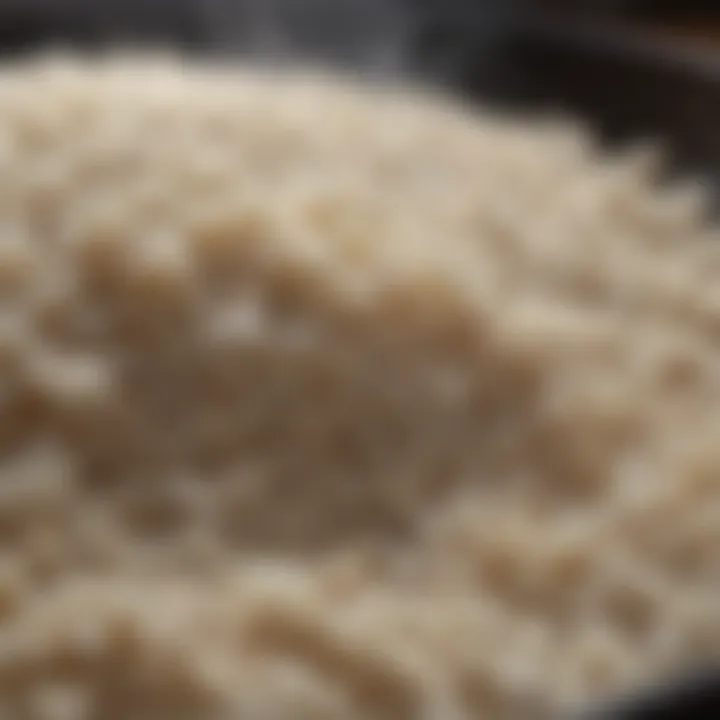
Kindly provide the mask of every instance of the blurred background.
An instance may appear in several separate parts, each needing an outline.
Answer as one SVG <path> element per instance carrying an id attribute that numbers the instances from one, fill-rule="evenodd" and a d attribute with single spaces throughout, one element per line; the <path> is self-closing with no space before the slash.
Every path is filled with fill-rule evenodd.
<path id="1" fill-rule="evenodd" d="M 610 145 L 652 140 L 668 149 L 672 170 L 704 178 L 720 197 L 720 0 L 0 0 L 0 49 L 6 59 L 50 48 L 92 49 L 117 46 L 168 47 L 194 54 L 327 62 L 367 72 L 422 79 L 446 86 L 480 102 L 521 113 L 561 113 L 587 121 Z M 608 708 L 599 718 L 720 718 L 720 686 L 713 676 L 653 694 L 655 700 Z"/>
<path id="2" fill-rule="evenodd" d="M 720 0 L 0 0 L 0 48 L 7 57 L 49 46 L 164 45 L 192 52 L 329 61 L 374 72 L 412 75 L 450 85 L 482 101 L 515 108 L 559 111 L 586 119 L 612 143 L 636 139 L 657 139 L 668 146 L 677 169 L 703 174 L 720 188 L 720 134 L 715 121 L 720 109 Z"/>

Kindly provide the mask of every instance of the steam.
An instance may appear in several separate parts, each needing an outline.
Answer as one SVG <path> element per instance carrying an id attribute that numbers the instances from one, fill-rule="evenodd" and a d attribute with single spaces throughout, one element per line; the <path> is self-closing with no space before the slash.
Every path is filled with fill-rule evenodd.
<path id="1" fill-rule="evenodd" d="M 385 75 L 420 75 L 447 81 L 457 79 L 471 64 L 480 62 L 489 55 L 495 41 L 503 36 L 518 0 L 350 0 L 202 0 L 201 14 L 206 36 L 211 37 L 214 49 L 221 54 L 241 55 L 271 61 L 291 61 L 298 60 L 333 64 Z"/>
<path id="2" fill-rule="evenodd" d="M 222 53 L 236 53 L 262 59 L 286 61 L 297 59 L 308 61 L 330 62 L 371 71 L 394 73 L 408 71 L 413 42 L 419 30 L 417 21 L 401 0 L 204 0 L 202 12 L 207 34 L 213 38 L 215 49 Z"/>

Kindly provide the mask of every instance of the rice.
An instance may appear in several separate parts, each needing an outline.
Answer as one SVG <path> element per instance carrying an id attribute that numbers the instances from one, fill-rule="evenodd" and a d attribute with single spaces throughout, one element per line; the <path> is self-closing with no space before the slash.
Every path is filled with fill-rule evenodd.
<path id="1" fill-rule="evenodd" d="M 204 67 L 146 58 L 87 62 L 53 59 L 8 66 L 0 74 L 0 716 L 45 720 L 411 718 L 542 718 L 681 668 L 717 659 L 720 648 L 720 420 L 716 411 L 720 397 L 720 246 L 703 218 L 697 191 L 656 187 L 651 157 L 607 157 L 574 128 L 502 120 L 408 88 L 398 92 L 331 75 Z"/>

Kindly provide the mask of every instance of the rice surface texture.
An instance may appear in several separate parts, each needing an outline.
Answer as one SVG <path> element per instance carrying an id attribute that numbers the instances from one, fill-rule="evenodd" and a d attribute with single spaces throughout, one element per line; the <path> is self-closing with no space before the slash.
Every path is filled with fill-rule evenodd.
<path id="1" fill-rule="evenodd" d="M 720 244 L 693 189 L 659 187 L 645 155 L 610 157 L 569 126 L 503 120 L 426 92 L 397 90 L 330 74 L 205 66 L 160 58 L 46 59 L 5 66 L 0 72 L 0 719 L 41 720 L 540 720 L 720 656 Z"/>

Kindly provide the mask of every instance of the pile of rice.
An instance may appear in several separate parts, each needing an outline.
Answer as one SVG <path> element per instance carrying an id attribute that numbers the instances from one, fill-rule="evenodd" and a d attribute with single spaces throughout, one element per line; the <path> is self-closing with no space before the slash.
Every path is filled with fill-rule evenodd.
<path id="1" fill-rule="evenodd" d="M 401 93 L 317 74 L 181 66 L 177 61 L 117 59 L 89 64 L 55 59 L 7 67 L 0 74 L 0 716 L 30 720 L 465 720 L 536 719 L 720 656 L 720 243 L 704 225 L 696 193 L 656 189 L 646 157 L 607 158 L 567 127 L 513 124 L 410 90 Z"/>

